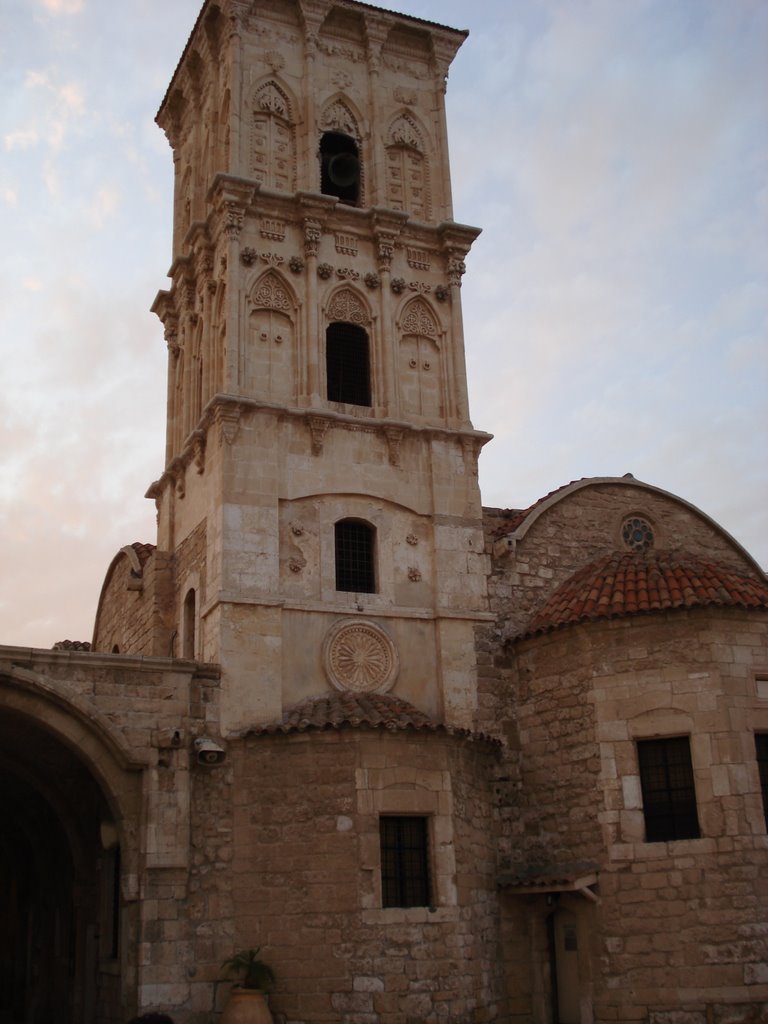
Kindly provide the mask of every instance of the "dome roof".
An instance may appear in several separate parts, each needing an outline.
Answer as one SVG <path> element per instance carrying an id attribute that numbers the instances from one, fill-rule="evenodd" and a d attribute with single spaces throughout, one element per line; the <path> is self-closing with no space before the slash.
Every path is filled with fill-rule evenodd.
<path id="1" fill-rule="evenodd" d="M 565 581 L 536 613 L 523 635 L 528 636 L 583 621 L 621 617 L 650 612 L 710 606 L 768 609 L 768 583 L 723 565 L 709 562 L 682 552 L 652 551 L 643 555 L 631 552 L 607 554 L 591 562 Z"/>

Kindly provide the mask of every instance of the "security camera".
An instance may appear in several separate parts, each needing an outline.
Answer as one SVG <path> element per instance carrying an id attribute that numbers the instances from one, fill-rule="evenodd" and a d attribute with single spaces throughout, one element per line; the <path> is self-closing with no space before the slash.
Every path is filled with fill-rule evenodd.
<path id="1" fill-rule="evenodd" d="M 206 766 L 214 766 L 220 764 L 225 760 L 226 754 L 224 748 L 210 738 L 204 737 L 194 739 L 194 747 L 198 764 Z"/>

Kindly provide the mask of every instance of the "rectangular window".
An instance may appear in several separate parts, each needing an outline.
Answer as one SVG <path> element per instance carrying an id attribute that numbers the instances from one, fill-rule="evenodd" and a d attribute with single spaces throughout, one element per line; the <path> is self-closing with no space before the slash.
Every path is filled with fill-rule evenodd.
<path id="1" fill-rule="evenodd" d="M 756 751 L 764 811 L 766 823 L 766 828 L 768 831 L 768 733 L 759 733 L 755 735 Z"/>
<path id="2" fill-rule="evenodd" d="M 637 745 L 646 831 L 646 841 L 650 842 L 696 838 L 700 836 L 689 740 L 688 736 L 674 738 L 638 741 Z"/>
<path id="3" fill-rule="evenodd" d="M 326 353 L 327 397 L 331 401 L 371 407 L 371 396 L 369 341 L 366 331 L 357 325 L 340 322 L 334 322 L 328 326 L 326 333 Z"/>
<path id="4" fill-rule="evenodd" d="M 382 816 L 380 820 L 382 907 L 406 907 L 429 906 L 431 902 L 428 841 L 428 821 L 427 817 L 405 816 Z"/>
<path id="5" fill-rule="evenodd" d="M 335 550 L 336 590 L 357 593 L 375 593 L 376 587 L 374 557 L 374 547 L 375 533 L 374 528 L 365 523 L 353 520 L 343 520 L 335 524 Z"/>

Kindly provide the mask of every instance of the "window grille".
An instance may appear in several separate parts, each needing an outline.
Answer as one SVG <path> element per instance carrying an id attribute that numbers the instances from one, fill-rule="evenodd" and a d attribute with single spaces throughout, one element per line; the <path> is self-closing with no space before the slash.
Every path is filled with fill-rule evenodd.
<path id="1" fill-rule="evenodd" d="M 768 733 L 756 733 L 755 738 L 756 750 L 763 804 L 766 823 L 766 830 L 768 830 Z"/>
<path id="2" fill-rule="evenodd" d="M 382 816 L 380 820 L 381 875 L 382 887 L 382 907 L 404 907 L 429 906 L 431 902 L 431 890 L 429 866 L 428 825 L 426 817 L 399 816 Z"/>
<path id="3" fill-rule="evenodd" d="M 374 529 L 366 523 L 352 520 L 344 520 L 335 524 L 336 590 L 360 593 L 374 593 L 376 589 L 374 557 Z"/>
<path id="4" fill-rule="evenodd" d="M 651 842 L 700 837 L 692 764 L 688 736 L 664 739 L 638 741 L 637 745 L 646 831 L 646 841 Z"/>
<path id="5" fill-rule="evenodd" d="M 329 400 L 364 406 L 371 406 L 369 343 L 367 333 L 361 327 L 346 323 L 332 323 L 327 328 L 326 339 L 327 396 Z"/>

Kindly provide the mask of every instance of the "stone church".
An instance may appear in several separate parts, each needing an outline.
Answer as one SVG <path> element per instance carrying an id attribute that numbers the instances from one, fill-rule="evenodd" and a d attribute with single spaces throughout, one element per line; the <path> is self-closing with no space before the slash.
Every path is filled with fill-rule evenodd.
<path id="1" fill-rule="evenodd" d="M 166 464 L 147 493 L 157 506 L 157 540 L 125 544 L 106 571 L 91 644 L 62 642 L 53 651 L 0 648 L 0 763 L 5 809 L 0 848 L 0 1017 L 3 1024 L 123 1024 L 135 1012 L 161 1008 L 181 1024 L 215 1023 L 228 995 L 220 964 L 235 951 L 259 945 L 278 978 L 269 1003 L 278 1024 L 609 1024 L 755 1024 L 768 1018 L 768 583 L 758 564 L 716 522 L 684 500 L 631 477 L 582 479 L 556 489 L 526 510 L 482 508 L 477 456 L 490 436 L 474 428 L 468 410 L 461 301 L 464 260 L 479 231 L 453 220 L 444 105 L 447 70 L 466 33 L 350 0 L 206 0 L 156 117 L 172 148 L 176 180 L 170 285 L 154 301 L 168 344 Z"/>

